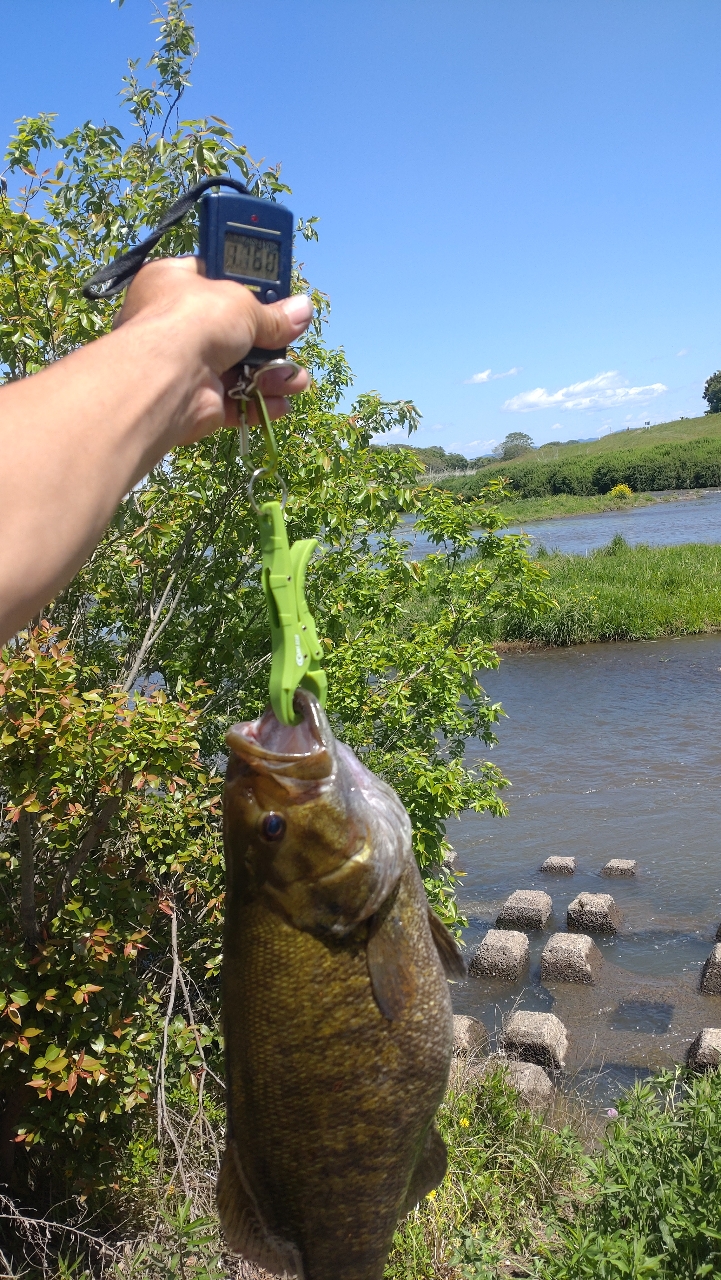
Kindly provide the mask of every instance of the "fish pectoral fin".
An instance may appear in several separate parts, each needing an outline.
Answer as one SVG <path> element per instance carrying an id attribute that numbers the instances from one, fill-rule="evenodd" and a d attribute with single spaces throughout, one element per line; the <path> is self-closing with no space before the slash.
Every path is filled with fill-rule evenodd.
<path id="1" fill-rule="evenodd" d="M 395 1021 L 400 1018 L 407 1003 L 415 991 L 415 964 L 411 946 L 401 920 L 393 911 L 387 912 L 381 910 L 371 922 L 367 947 L 367 965 L 374 997 L 379 1010 L 388 1021 Z"/>
<path id="2" fill-rule="evenodd" d="M 458 981 L 464 979 L 467 975 L 466 961 L 456 940 L 430 906 L 428 906 L 428 917 L 433 939 L 447 978 Z"/>
<path id="3" fill-rule="evenodd" d="M 229 1249 L 282 1280 L 303 1280 L 303 1268 L 297 1251 L 293 1245 L 277 1238 L 266 1227 L 253 1197 L 246 1187 L 235 1142 L 229 1141 L 225 1149 L 218 1178 L 216 1197 L 221 1226 Z"/>
<path id="4" fill-rule="evenodd" d="M 407 1192 L 400 1213 L 401 1218 L 406 1215 L 432 1190 L 439 1186 L 447 1170 L 447 1149 L 436 1126 L 432 1123 L 427 1132 L 423 1148 L 412 1173 Z"/>

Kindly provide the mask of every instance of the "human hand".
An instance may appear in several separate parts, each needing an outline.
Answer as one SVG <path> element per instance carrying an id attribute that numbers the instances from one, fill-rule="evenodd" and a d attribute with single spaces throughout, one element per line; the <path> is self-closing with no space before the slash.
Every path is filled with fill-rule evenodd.
<path id="1" fill-rule="evenodd" d="M 313 315 L 312 301 L 305 295 L 295 295 L 268 306 L 258 302 L 250 290 L 229 280 L 207 280 L 202 273 L 203 262 L 195 257 L 157 259 L 143 266 L 131 285 L 114 327 L 127 324 L 146 327 L 145 341 L 158 343 L 159 357 L 176 367 L 179 361 L 183 370 L 173 375 L 189 378 L 188 393 L 174 443 L 187 445 L 224 426 L 238 426 L 238 402 L 229 398 L 226 391 L 237 381 L 231 370 L 254 345 L 271 350 L 286 346 L 305 331 Z M 287 396 L 304 391 L 310 382 L 307 370 L 301 370 L 288 379 L 286 371 L 271 370 L 259 380 L 271 419 L 282 417 L 290 408 Z M 255 405 L 248 405 L 248 421 L 255 422 Z"/>

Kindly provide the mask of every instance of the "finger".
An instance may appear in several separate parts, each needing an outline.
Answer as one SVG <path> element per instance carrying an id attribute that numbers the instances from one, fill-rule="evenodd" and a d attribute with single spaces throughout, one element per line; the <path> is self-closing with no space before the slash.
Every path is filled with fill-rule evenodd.
<path id="1" fill-rule="evenodd" d="M 274 303 L 265 305 L 258 303 L 255 315 L 256 326 L 255 345 L 268 350 L 276 350 L 287 345 L 301 335 L 307 328 L 313 315 L 314 309 L 312 300 L 306 294 L 298 294 Z"/>
<path id="2" fill-rule="evenodd" d="M 284 397 L 277 396 L 266 399 L 266 406 L 270 420 L 276 420 L 281 418 L 289 412 L 291 407 L 289 400 Z M 238 402 L 226 397 L 226 410 L 225 421 L 227 426 L 237 427 L 240 421 L 239 417 Z M 256 405 L 251 401 L 247 407 L 246 417 L 249 426 L 259 426 L 259 418 Z"/>
<path id="3" fill-rule="evenodd" d="M 297 368 L 295 370 L 271 369 L 259 376 L 258 385 L 264 397 L 297 394 L 308 389 L 310 378 L 307 369 Z"/>

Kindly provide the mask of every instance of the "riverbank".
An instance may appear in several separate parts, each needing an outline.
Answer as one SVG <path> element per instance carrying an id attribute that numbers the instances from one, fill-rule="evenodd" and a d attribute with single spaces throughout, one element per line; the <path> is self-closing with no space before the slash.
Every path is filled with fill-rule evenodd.
<path id="1" fill-rule="evenodd" d="M 611 498 L 610 494 L 600 495 L 583 495 L 559 494 L 537 498 L 519 499 L 498 504 L 498 509 L 511 526 L 526 525 L 535 522 L 587 514 L 622 511 L 658 503 L 691 502 L 720 490 L 714 489 L 654 491 L 632 494 L 630 498 L 618 500 Z"/>
<path id="2" fill-rule="evenodd" d="M 502 642 L 554 646 L 581 644 L 597 641 L 654 639 L 721 630 L 721 546 L 696 544 L 656 547 L 628 546 L 619 535 L 607 546 L 586 556 L 540 553 L 537 558 L 549 575 L 547 589 L 557 606 L 536 618 L 520 616 L 499 620 L 496 638 Z"/>
<path id="3" fill-rule="evenodd" d="M 509 1083 L 502 1067 L 483 1074 L 457 1063 L 453 1072 L 462 1078 L 447 1091 L 436 1120 L 448 1149 L 448 1170 L 442 1182 L 400 1223 L 384 1273 L 385 1280 L 496 1280 L 532 1276 L 540 1280 L 635 1280 L 655 1276 L 662 1280 L 721 1275 L 721 1201 L 718 1196 L 721 1142 L 721 1072 L 692 1077 L 685 1069 L 638 1085 L 617 1100 L 614 1109 L 589 1113 L 581 1100 L 559 1093 L 545 1114 L 529 1108 Z M 220 1234 L 214 1204 L 216 1161 L 195 1142 L 183 1146 L 184 1189 L 175 1186 L 160 1161 L 152 1130 L 141 1120 L 124 1169 L 103 1212 L 79 1219 L 75 1199 L 54 1207 L 52 1218 L 35 1220 L 29 1211 L 0 1225 L 0 1263 L 7 1263 L 1 1274 L 35 1280 L 95 1280 L 112 1275 L 130 1280 L 203 1280 L 221 1274 L 233 1280 L 268 1280 L 269 1272 L 228 1253 Z M 223 1148 L 222 1124 L 218 1119 L 215 1143 Z M 113 1208 L 123 1215 L 114 1222 Z"/>

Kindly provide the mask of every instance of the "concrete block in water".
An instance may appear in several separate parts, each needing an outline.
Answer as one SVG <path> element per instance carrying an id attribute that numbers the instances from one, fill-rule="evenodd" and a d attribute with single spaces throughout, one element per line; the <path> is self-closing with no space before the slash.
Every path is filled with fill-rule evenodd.
<path id="1" fill-rule="evenodd" d="M 549 940 L 542 954 L 541 961 L 541 981 L 552 981 L 593 984 L 603 961 L 601 953 L 589 936 L 582 934 L 555 933 Z"/>
<path id="2" fill-rule="evenodd" d="M 552 898 L 544 891 L 517 890 L 506 900 L 496 920 L 496 927 L 502 929 L 543 929 L 552 911 Z"/>
<path id="3" fill-rule="evenodd" d="M 688 1050 L 686 1059 L 688 1066 L 697 1071 L 703 1071 L 718 1067 L 721 1063 L 721 1028 L 704 1028 L 694 1040 Z"/>
<path id="4" fill-rule="evenodd" d="M 621 924 L 622 914 L 611 895 L 602 894 L 580 893 L 569 905 L 567 913 L 567 925 L 569 930 L 596 933 L 616 933 Z"/>
<path id="5" fill-rule="evenodd" d="M 574 874 L 576 867 L 576 859 L 573 857 L 559 856 L 549 856 L 540 867 L 541 872 L 565 874 Z"/>
<path id="6" fill-rule="evenodd" d="M 502 1047 L 509 1056 L 553 1070 L 559 1070 L 563 1068 L 568 1045 L 568 1040 L 565 1026 L 554 1014 L 519 1011 L 510 1016 L 506 1024 L 502 1039 Z"/>
<path id="7" fill-rule="evenodd" d="M 704 994 L 721 994 L 721 943 L 717 943 L 704 964 L 701 976 L 700 989 Z"/>
<path id="8" fill-rule="evenodd" d="M 611 859 L 602 869 L 601 874 L 608 876 L 634 876 L 636 873 L 637 861 L 632 859 Z"/>
<path id="9" fill-rule="evenodd" d="M 488 1034 L 485 1027 L 479 1020 L 467 1015 L 454 1015 L 453 1020 L 454 1037 L 453 1046 L 453 1051 L 455 1055 L 463 1057 L 481 1053 L 486 1050 L 488 1043 Z"/>
<path id="10" fill-rule="evenodd" d="M 527 1104 L 533 1108 L 544 1108 L 552 1102 L 555 1091 L 554 1085 L 544 1069 L 536 1064 L 511 1059 L 506 1066 L 506 1072 L 509 1082 Z"/>
<path id="11" fill-rule="evenodd" d="M 469 962 L 469 974 L 476 976 L 490 977 L 512 982 L 518 981 L 529 962 L 529 941 L 524 933 L 509 929 L 490 929 Z"/>
<path id="12" fill-rule="evenodd" d="M 721 924 L 719 924 L 719 925 L 716 932 L 715 939 L 717 942 L 721 942 Z"/>

